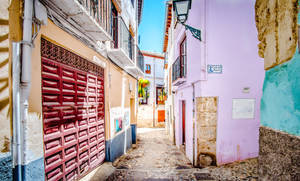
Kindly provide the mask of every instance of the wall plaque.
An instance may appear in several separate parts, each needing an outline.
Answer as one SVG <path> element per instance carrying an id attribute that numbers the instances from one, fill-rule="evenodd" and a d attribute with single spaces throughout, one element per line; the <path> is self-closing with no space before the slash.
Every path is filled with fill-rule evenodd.
<path id="1" fill-rule="evenodd" d="M 222 72 L 223 69 L 223 66 L 221 65 L 214 65 L 208 64 L 207 67 L 207 72 L 211 74 L 222 74 L 223 70 Z"/>
<path id="2" fill-rule="evenodd" d="M 254 119 L 255 107 L 255 99 L 233 99 L 232 110 L 232 119 Z"/>

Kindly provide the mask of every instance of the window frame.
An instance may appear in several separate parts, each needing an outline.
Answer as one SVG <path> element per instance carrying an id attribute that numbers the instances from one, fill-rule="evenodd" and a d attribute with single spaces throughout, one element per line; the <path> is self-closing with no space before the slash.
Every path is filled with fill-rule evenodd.
<path id="1" fill-rule="evenodd" d="M 165 87 L 161 86 L 156 86 L 156 105 L 165 105 L 165 101 L 164 100 L 160 101 L 163 103 L 159 103 L 158 99 L 159 95 L 158 97 L 158 91 L 161 90 L 162 95 L 165 89 Z"/>
<path id="2" fill-rule="evenodd" d="M 182 78 L 186 77 L 187 69 L 187 41 L 186 34 L 181 41 L 179 45 L 179 49 L 180 63 L 180 78 Z"/>
<path id="3" fill-rule="evenodd" d="M 111 9 L 111 16 L 112 18 L 111 29 L 113 41 L 112 43 L 114 48 L 119 48 L 119 25 L 118 12 L 116 8 L 112 2 Z"/>
<path id="4" fill-rule="evenodd" d="M 146 64 L 145 67 L 145 73 L 147 74 L 151 74 L 151 65 L 150 64 Z M 148 69 L 149 66 L 149 71 Z"/>
<path id="5" fill-rule="evenodd" d="M 148 105 L 148 98 L 149 100 L 148 94 L 148 90 L 145 90 L 145 97 L 142 98 L 144 99 L 140 99 L 139 104 L 142 105 Z M 145 100 L 145 101 L 144 102 L 144 100 Z"/>

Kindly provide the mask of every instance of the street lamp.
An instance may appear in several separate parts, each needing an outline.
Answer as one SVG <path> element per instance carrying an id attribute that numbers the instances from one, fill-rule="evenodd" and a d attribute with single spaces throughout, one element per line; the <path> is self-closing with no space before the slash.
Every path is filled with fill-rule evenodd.
<path id="1" fill-rule="evenodd" d="M 201 41 L 201 31 L 190 26 L 185 24 L 186 20 L 188 19 L 188 15 L 189 11 L 191 8 L 191 1 L 193 0 L 173 0 L 173 8 L 176 13 L 177 18 L 178 22 L 179 22 L 183 25 L 184 25 L 187 30 L 191 30 L 190 31 L 194 37 Z"/>

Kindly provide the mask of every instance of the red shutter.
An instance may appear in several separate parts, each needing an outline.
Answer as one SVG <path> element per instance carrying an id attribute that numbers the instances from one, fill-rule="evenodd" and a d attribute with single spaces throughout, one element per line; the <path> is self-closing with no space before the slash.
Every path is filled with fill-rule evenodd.
<path id="1" fill-rule="evenodd" d="M 105 157 L 104 110 L 104 70 L 100 67 L 92 63 L 69 51 L 42 39 L 42 102 L 43 110 L 44 134 L 45 173 L 46 180 L 68 180 L 77 178 L 86 172 L 97 166 L 103 162 Z"/>

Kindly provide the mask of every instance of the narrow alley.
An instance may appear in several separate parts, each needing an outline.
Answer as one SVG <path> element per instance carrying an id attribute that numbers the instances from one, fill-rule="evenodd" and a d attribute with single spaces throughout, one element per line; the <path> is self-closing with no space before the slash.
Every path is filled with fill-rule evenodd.
<path id="1" fill-rule="evenodd" d="M 186 180 L 237 181 L 300 181 L 300 7 L 300 0 L 0 0 L 0 181 L 178 181 Z"/>
<path id="2" fill-rule="evenodd" d="M 253 181 L 258 179 L 257 166 L 257 160 L 253 159 L 238 163 L 233 164 L 218 168 L 213 166 L 201 169 L 193 167 L 191 162 L 187 159 L 183 152 L 179 150 L 176 146 L 172 144 L 167 135 L 165 129 L 155 128 L 140 128 L 138 131 L 137 145 L 133 146 L 133 148 L 128 151 L 128 153 L 122 156 L 113 163 L 113 166 L 116 167 L 116 171 L 106 179 L 109 181 L 120 180 L 132 180 L 137 181 L 141 180 L 156 181 L 183 180 L 249 180 Z"/>

